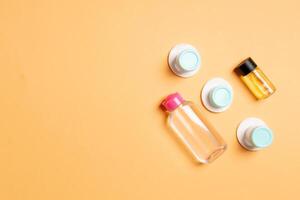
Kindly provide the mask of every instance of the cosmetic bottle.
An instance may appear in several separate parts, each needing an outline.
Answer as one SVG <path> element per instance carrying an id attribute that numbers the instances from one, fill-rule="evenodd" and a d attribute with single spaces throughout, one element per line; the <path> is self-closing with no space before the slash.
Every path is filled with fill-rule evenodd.
<path id="1" fill-rule="evenodd" d="M 276 90 L 275 86 L 272 83 L 269 79 L 257 65 L 250 57 L 245 60 L 237 67 L 235 68 L 235 72 L 239 75 L 241 79 L 244 83 L 258 100 L 267 98 L 268 97 L 273 94 Z"/>
<path id="2" fill-rule="evenodd" d="M 161 106 L 168 114 L 167 120 L 168 124 L 174 132 L 192 154 L 198 162 L 203 163 L 210 163 L 218 157 L 224 152 L 226 148 L 226 144 L 213 126 L 200 112 L 196 106 L 192 102 L 184 100 L 179 93 L 175 93 L 166 97 Z"/>

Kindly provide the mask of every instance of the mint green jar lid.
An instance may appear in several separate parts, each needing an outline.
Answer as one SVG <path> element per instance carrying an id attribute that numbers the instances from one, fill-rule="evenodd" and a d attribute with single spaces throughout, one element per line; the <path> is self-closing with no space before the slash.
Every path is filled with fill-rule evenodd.
<path id="1" fill-rule="evenodd" d="M 251 141 L 251 142 L 255 147 L 262 148 L 267 147 L 272 144 L 273 139 L 273 135 L 272 131 L 268 128 L 261 126 L 263 127 L 258 127 L 253 130 L 250 137 Z"/>
<path id="2" fill-rule="evenodd" d="M 201 57 L 196 48 L 189 44 L 181 43 L 183 44 L 178 44 L 171 49 L 168 56 L 168 63 L 170 68 L 173 72 L 175 74 L 178 76 L 186 78 L 195 75 L 200 68 L 201 66 L 201 61 L 202 63 Z"/>
<path id="3" fill-rule="evenodd" d="M 213 112 L 217 113 L 226 111 L 231 105 L 233 101 L 233 90 L 229 82 L 228 82 L 224 79 L 219 77 L 215 77 L 207 81 L 203 87 L 201 93 L 201 100 L 205 108 L 210 111 Z"/>
<path id="4" fill-rule="evenodd" d="M 220 108 L 228 106 L 232 101 L 232 93 L 230 89 L 228 87 L 224 86 L 219 86 L 217 87 L 216 87 L 210 92 L 209 96 L 211 104 L 213 104 L 214 107 Z"/>
<path id="5" fill-rule="evenodd" d="M 269 128 L 265 122 L 258 118 L 250 117 L 251 118 L 247 118 L 240 123 L 237 129 L 237 138 L 241 146 L 250 151 L 255 151 L 259 150 L 264 149 L 272 145 L 274 139 L 274 135 L 272 130 Z"/>
<path id="6" fill-rule="evenodd" d="M 187 72 L 195 70 L 198 66 L 200 61 L 199 55 L 193 50 L 185 50 L 179 54 L 177 58 L 178 58 L 178 64 L 183 70 L 183 71 Z"/>

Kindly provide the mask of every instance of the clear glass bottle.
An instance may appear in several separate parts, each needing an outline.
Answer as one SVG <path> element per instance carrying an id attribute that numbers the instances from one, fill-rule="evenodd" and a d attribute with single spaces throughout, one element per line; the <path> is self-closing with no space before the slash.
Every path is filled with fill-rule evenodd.
<path id="1" fill-rule="evenodd" d="M 192 102 L 185 101 L 178 93 L 174 93 L 166 97 L 162 104 L 163 109 L 168 112 L 168 124 L 181 140 L 189 150 L 198 162 L 203 163 L 207 163 L 211 162 L 221 155 L 226 149 L 226 144 L 213 126 L 206 119 L 199 111 Z"/>
<path id="2" fill-rule="evenodd" d="M 260 100 L 260 99 L 264 99 L 268 97 L 273 94 L 276 90 L 275 86 L 272 83 L 263 72 L 250 57 L 249 57 L 240 64 L 235 70 L 245 84 L 256 98 Z"/>

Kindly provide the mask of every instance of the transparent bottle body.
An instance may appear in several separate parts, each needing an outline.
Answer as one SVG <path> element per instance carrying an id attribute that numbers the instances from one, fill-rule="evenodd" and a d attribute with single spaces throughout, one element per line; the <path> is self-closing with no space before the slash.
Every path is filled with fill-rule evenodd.
<path id="1" fill-rule="evenodd" d="M 211 162 L 221 155 L 226 149 L 226 144 L 219 134 L 217 132 L 213 126 L 205 118 L 194 105 L 192 102 L 186 101 L 173 111 L 169 113 L 168 119 L 168 123 L 171 128 L 177 135 L 198 162 L 203 163 L 207 163 Z"/>
<path id="2" fill-rule="evenodd" d="M 267 77 L 261 70 L 261 69 L 257 67 L 257 68 L 245 76 L 241 76 L 241 79 L 250 90 L 257 99 L 264 99 L 268 97 L 276 91 L 276 89 L 274 85 L 272 83 Z"/>

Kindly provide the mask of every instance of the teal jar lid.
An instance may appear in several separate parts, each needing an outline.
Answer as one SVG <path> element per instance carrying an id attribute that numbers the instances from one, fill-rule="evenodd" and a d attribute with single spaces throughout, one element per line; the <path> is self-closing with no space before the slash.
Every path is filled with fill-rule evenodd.
<path id="1" fill-rule="evenodd" d="M 210 102 L 214 107 L 218 108 L 222 108 L 227 106 L 231 104 L 232 100 L 232 93 L 230 89 L 225 86 L 220 86 L 216 87 L 210 92 L 209 97 Z"/>
<path id="2" fill-rule="evenodd" d="M 267 126 L 265 122 L 258 118 L 250 117 L 251 118 L 247 118 L 240 123 L 237 129 L 237 138 L 242 147 L 250 151 L 256 151 L 269 147 L 273 142 L 274 138 L 274 134 L 272 130 Z"/>
<path id="3" fill-rule="evenodd" d="M 200 55 L 196 48 L 189 44 L 181 43 L 183 44 L 178 44 L 171 49 L 168 56 L 168 63 L 171 70 L 177 75 L 185 78 L 190 77 L 196 74 L 199 69 L 200 69 L 202 60 Z"/>
<path id="4" fill-rule="evenodd" d="M 254 129 L 251 133 L 250 139 L 252 144 L 256 147 L 259 148 L 263 148 L 267 147 L 271 145 L 273 141 L 273 135 L 272 130 L 266 127 L 261 126 Z"/>
<path id="5" fill-rule="evenodd" d="M 206 109 L 210 110 L 209 111 L 217 113 L 226 111 L 231 105 L 233 101 L 233 95 L 234 97 L 233 89 L 230 84 L 230 83 L 225 80 L 225 79 L 217 77 L 216 77 L 207 81 L 203 87 L 201 93 L 201 98 L 202 102 Z"/>
<path id="6" fill-rule="evenodd" d="M 178 64 L 183 71 L 186 72 L 192 71 L 197 69 L 199 65 L 200 61 L 200 58 L 197 52 L 193 51 L 195 50 L 188 49 L 181 52 L 178 56 Z"/>

